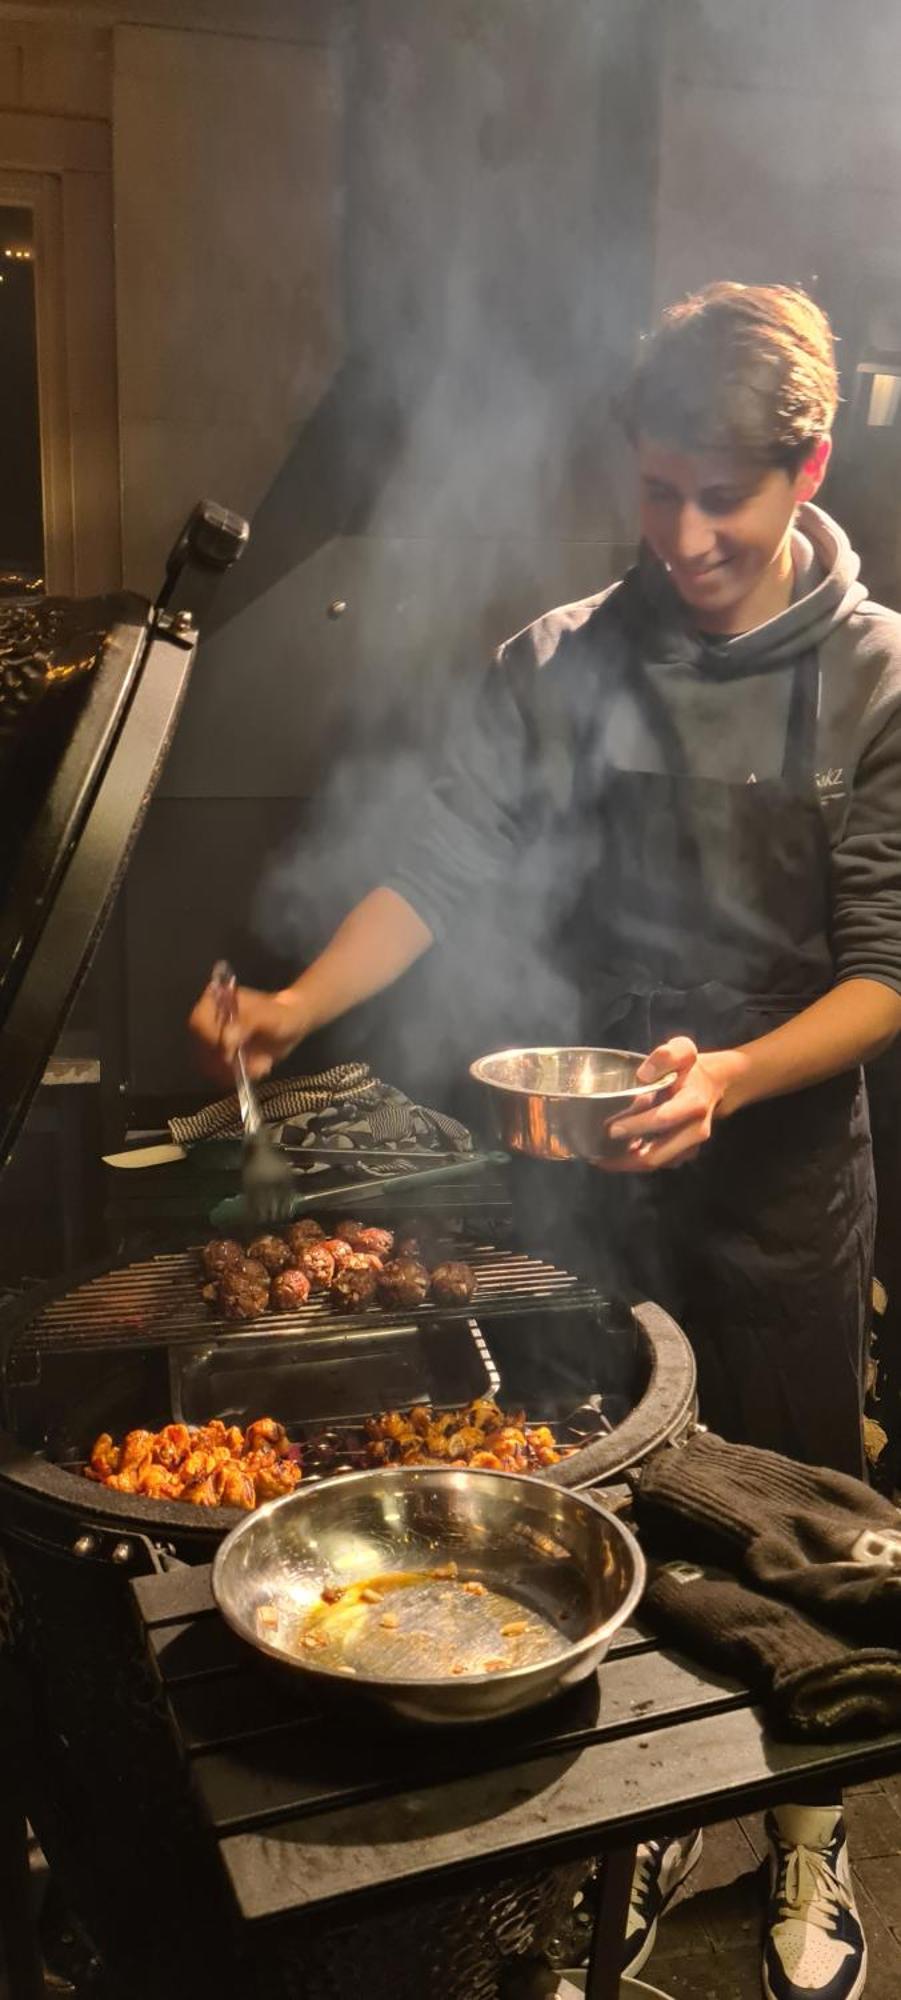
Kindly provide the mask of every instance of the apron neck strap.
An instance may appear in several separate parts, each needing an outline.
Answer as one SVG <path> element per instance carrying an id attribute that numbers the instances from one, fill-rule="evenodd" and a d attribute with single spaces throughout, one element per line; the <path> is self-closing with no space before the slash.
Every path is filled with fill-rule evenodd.
<path id="1" fill-rule="evenodd" d="M 782 775 L 783 781 L 794 789 L 815 783 L 817 731 L 820 702 L 820 671 L 817 651 L 811 650 L 800 655 L 795 667 L 790 701 Z"/>

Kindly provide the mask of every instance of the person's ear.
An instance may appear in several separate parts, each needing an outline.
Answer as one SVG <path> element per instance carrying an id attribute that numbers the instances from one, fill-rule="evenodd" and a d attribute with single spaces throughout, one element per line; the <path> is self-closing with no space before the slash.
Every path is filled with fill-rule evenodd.
<path id="1" fill-rule="evenodd" d="M 810 454 L 801 467 L 796 482 L 796 492 L 798 501 L 803 502 L 812 500 L 822 485 L 830 460 L 832 449 L 832 439 L 828 436 L 823 436 L 817 441 Z"/>

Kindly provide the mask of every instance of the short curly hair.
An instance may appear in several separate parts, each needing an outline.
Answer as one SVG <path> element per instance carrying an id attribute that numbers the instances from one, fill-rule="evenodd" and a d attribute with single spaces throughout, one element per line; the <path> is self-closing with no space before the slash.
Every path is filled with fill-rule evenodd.
<path id="1" fill-rule="evenodd" d="M 634 442 L 642 433 L 685 450 L 737 453 L 764 465 L 796 471 L 813 445 L 830 432 L 840 398 L 832 329 L 824 311 L 801 289 L 717 282 L 668 308 L 640 358 L 622 408 L 625 426 Z"/>

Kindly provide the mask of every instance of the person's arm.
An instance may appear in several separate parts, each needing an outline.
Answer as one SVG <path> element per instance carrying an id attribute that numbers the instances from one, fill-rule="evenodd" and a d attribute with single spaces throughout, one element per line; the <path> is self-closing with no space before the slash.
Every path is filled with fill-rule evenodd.
<path id="1" fill-rule="evenodd" d="M 346 917 L 320 955 L 291 985 L 272 995 L 244 987 L 237 988 L 235 1016 L 222 1030 L 212 992 L 204 991 L 190 1016 L 189 1027 L 206 1054 L 207 1067 L 227 1081 L 233 1053 L 241 1045 L 251 1076 L 261 1078 L 311 1032 L 326 1025 L 400 977 L 433 943 L 433 934 L 409 903 L 392 888 L 380 887 L 369 893 Z"/>
<path id="2" fill-rule="evenodd" d="M 901 994 L 874 979 L 846 979 L 787 1022 L 754 1041 L 729 1052 L 731 1072 L 720 1103 L 720 1114 L 727 1115 L 756 1101 L 807 1087 L 871 1060 L 883 1053 L 901 1030 Z"/>
<path id="3" fill-rule="evenodd" d="M 690 1160 L 710 1137 L 715 1122 L 757 1101 L 804 1089 L 874 1058 L 885 1050 L 901 1030 L 901 995 L 875 980 L 855 979 L 844 981 L 775 1030 L 737 1048 L 700 1054 L 688 1037 L 678 1037 L 654 1050 L 638 1074 L 642 1082 L 673 1073 L 676 1081 L 665 1101 L 647 1112 L 615 1120 L 610 1127 L 611 1135 L 629 1140 L 629 1151 L 620 1159 L 600 1163 L 614 1171 L 649 1172 Z"/>

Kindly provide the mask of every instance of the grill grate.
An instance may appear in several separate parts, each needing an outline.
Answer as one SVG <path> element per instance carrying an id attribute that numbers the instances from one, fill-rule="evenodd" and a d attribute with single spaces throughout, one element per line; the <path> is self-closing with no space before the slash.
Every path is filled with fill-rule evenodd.
<path id="1" fill-rule="evenodd" d="M 32 1352 L 80 1348 L 164 1347 L 211 1337 L 238 1343 L 281 1338 L 408 1326 L 476 1314 L 480 1321 L 542 1309 L 597 1310 L 602 1302 L 595 1288 L 549 1263 L 529 1255 L 492 1246 L 460 1246 L 456 1254 L 465 1257 L 477 1276 L 477 1290 L 472 1304 L 457 1311 L 428 1303 L 395 1316 L 377 1307 L 353 1316 L 336 1312 L 325 1294 L 314 1296 L 294 1313 L 266 1315 L 237 1325 L 210 1312 L 200 1297 L 201 1277 L 198 1254 L 190 1249 L 160 1255 L 109 1270 L 42 1306 L 21 1331 L 20 1347 Z"/>

